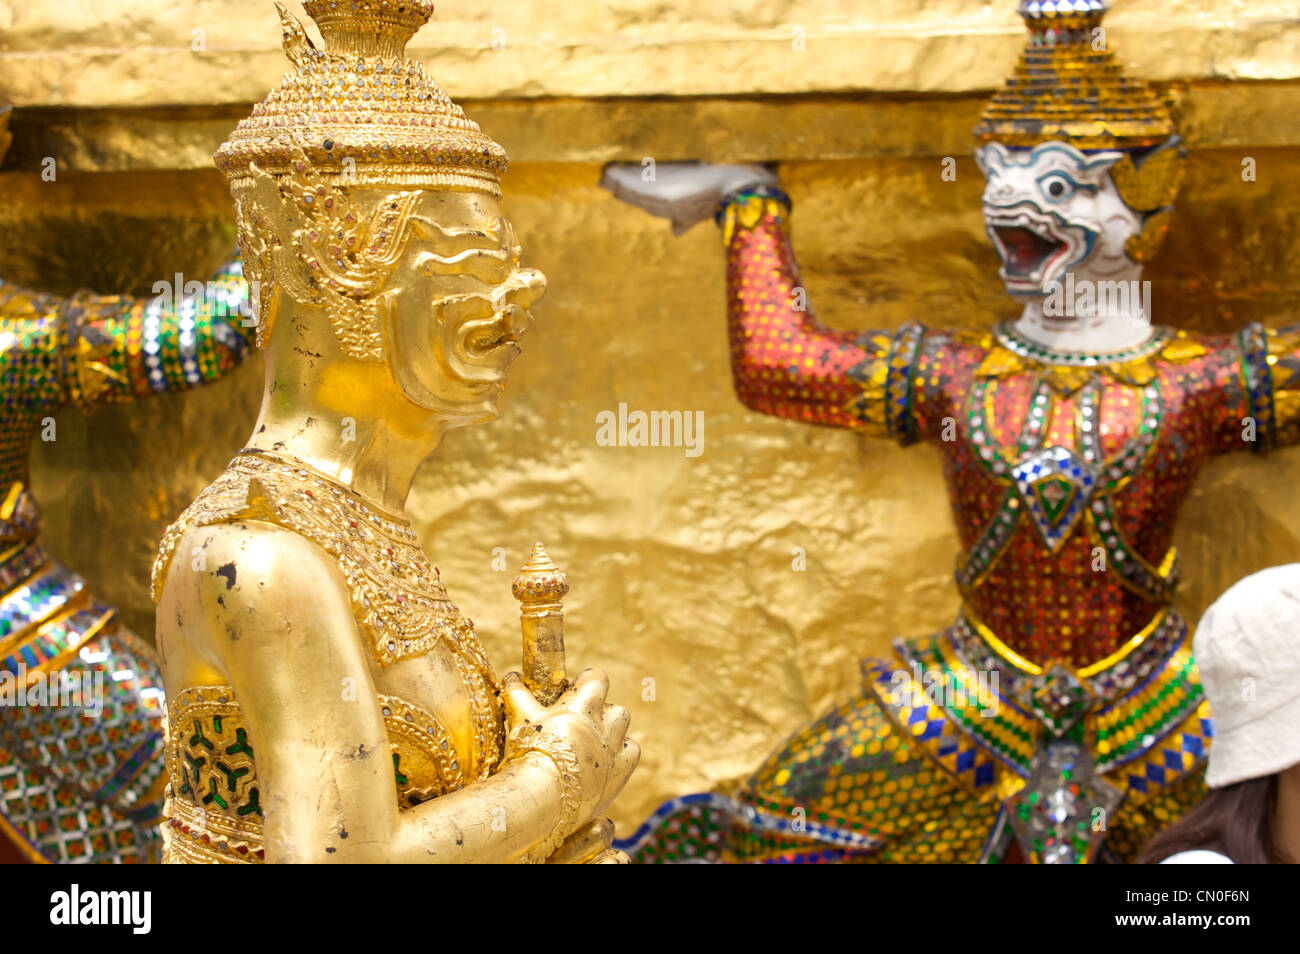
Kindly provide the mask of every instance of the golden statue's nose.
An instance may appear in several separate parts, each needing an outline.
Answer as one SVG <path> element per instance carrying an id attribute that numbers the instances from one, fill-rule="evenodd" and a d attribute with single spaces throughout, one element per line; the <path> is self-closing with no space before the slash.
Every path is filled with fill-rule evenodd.
<path id="1" fill-rule="evenodd" d="M 541 272 L 533 268 L 523 268 L 518 270 L 512 278 L 512 287 L 508 292 L 508 300 L 525 308 L 529 308 L 542 297 L 546 289 L 546 278 Z"/>

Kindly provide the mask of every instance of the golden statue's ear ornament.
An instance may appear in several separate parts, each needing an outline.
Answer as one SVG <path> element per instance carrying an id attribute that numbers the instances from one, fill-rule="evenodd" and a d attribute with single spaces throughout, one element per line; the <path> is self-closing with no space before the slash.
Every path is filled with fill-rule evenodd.
<path id="1" fill-rule="evenodd" d="M 384 354 L 379 318 L 373 301 L 404 252 L 409 234 L 409 221 L 419 199 L 419 191 L 395 192 L 384 197 L 368 215 L 346 190 L 315 170 L 300 149 L 293 157 L 293 176 L 273 177 L 252 164 L 236 205 L 241 237 L 248 236 L 246 248 L 241 246 L 246 261 L 255 263 L 253 271 L 261 277 L 262 289 L 277 283 L 294 302 L 326 310 L 344 353 L 359 360 L 382 361 Z M 266 295 L 259 295 L 258 346 L 266 345 L 273 321 Z"/>

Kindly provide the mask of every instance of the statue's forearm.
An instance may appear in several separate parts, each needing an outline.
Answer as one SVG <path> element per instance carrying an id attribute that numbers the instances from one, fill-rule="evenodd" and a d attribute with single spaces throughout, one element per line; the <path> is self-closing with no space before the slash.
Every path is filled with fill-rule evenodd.
<path id="1" fill-rule="evenodd" d="M 510 762 L 489 778 L 399 814 L 399 830 L 392 842 L 392 863 L 495 863 L 519 861 L 552 833 L 560 817 L 562 789 L 557 771 L 546 757 L 531 753 Z"/>
<path id="2" fill-rule="evenodd" d="M 328 759 L 313 760 L 309 771 L 296 770 L 286 774 L 269 767 L 263 801 L 269 806 L 266 828 L 266 861 L 276 863 L 502 863 L 520 861 L 549 837 L 560 819 L 562 790 L 558 774 L 545 757 L 531 753 L 509 762 L 494 775 L 400 812 L 393 800 L 392 775 L 382 772 L 374 776 L 333 773 L 318 779 L 314 768 L 329 765 Z M 276 786 L 275 781 L 282 774 L 289 787 Z M 268 752 L 275 751 L 275 741 L 264 742 Z"/>
<path id="3" fill-rule="evenodd" d="M 856 342 L 862 333 L 831 329 L 820 323 L 813 313 L 787 234 L 788 201 L 778 189 L 745 190 L 725 201 L 720 216 L 727 253 L 727 304 L 732 368 L 737 395 L 743 404 L 763 413 L 831 426 L 857 427 L 859 423 L 846 408 L 860 392 L 860 387 L 848 374 L 866 355 Z"/>
<path id="4" fill-rule="evenodd" d="M 253 327 L 244 325 L 250 311 L 248 292 L 237 258 L 225 264 L 207 283 L 192 283 L 189 291 L 159 282 L 160 294 L 145 299 L 77 292 L 64 303 L 65 329 L 65 372 L 70 395 L 83 408 L 162 393 L 184 390 L 215 380 L 230 372 L 251 350 Z"/>

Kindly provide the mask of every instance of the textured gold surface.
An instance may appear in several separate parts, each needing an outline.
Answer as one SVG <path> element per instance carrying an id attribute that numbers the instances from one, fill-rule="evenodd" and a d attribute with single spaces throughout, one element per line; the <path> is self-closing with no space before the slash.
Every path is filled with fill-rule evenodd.
<path id="1" fill-rule="evenodd" d="M 885 0 L 848 4 L 840 0 L 725 0 L 707 5 L 653 0 L 624 0 L 616 4 L 566 0 L 512 0 L 490 4 L 451 2 L 440 5 L 436 27 L 412 43 L 412 54 L 438 66 L 437 79 L 460 98 L 746 94 L 861 91 L 950 93 L 999 87 L 1024 42 L 1014 0 L 986 3 L 973 0 Z M 18 106 L 247 103 L 257 100 L 283 73 L 278 26 L 265 0 L 187 0 L 181 3 L 59 0 L 2 0 L 0 15 L 6 34 L 0 52 L 0 80 Z M 1221 0 L 1126 0 L 1107 19 L 1108 35 L 1145 80 L 1294 78 L 1300 75 L 1293 0 L 1268 0 L 1228 6 Z M 286 6 L 299 15 L 302 5 L 291 0 Z"/>
<path id="2" fill-rule="evenodd" d="M 66 294 L 80 287 L 147 294 L 156 280 L 172 280 L 176 271 L 192 278 L 208 276 L 236 247 L 230 198 L 220 174 L 211 169 L 201 173 L 148 172 L 88 176 L 64 175 L 45 182 L 38 173 L 0 173 L 0 278 L 29 287 Z"/>
<path id="3" fill-rule="evenodd" d="M 711 225 L 673 239 L 667 224 L 630 210 L 596 187 L 601 163 L 619 158 L 786 159 L 781 180 L 795 198 L 794 238 L 814 305 L 829 323 L 847 328 L 919 320 L 979 328 L 1016 310 L 1002 290 L 980 215 L 981 180 L 972 160 L 958 159 L 956 182 L 943 181 L 940 155 L 968 156 L 982 98 L 1012 68 L 1024 37 L 1013 3 L 891 1 L 856 5 L 858 22 L 832 2 L 771 3 L 745 21 L 746 4 L 575 4 L 494 4 L 486 14 L 446 0 L 438 17 L 482 16 L 450 25 L 441 42 L 464 47 L 434 74 L 456 96 L 499 97 L 465 105 L 512 156 L 503 206 L 549 284 L 496 425 L 453 433 L 438 461 L 420 474 L 411 504 L 433 557 L 501 669 L 519 659 L 518 608 L 510 593 L 511 576 L 539 538 L 570 577 L 565 630 L 568 658 L 608 669 L 614 698 L 629 705 L 643 760 L 612 814 L 624 834 L 663 798 L 740 777 L 857 680 L 856 660 L 899 636 L 949 624 L 958 602 L 950 580 L 956 540 L 944 509 L 938 456 L 746 413 L 732 396 L 726 349 L 722 253 Z M 70 30 L 66 3 L 0 3 L 0 84 L 18 104 L 9 167 L 33 171 L 51 153 L 87 168 L 165 170 L 41 179 L 31 172 L 0 174 L 0 275 L 34 285 L 143 291 L 175 271 L 205 275 L 233 242 L 229 197 L 206 156 L 246 107 L 204 104 L 252 102 L 282 71 L 277 23 L 262 0 L 158 5 L 95 4 L 99 25 Z M 1107 20 L 1125 65 L 1161 86 L 1193 151 L 1171 234 L 1149 269 L 1158 321 L 1206 330 L 1295 320 L 1300 290 L 1300 151 L 1296 41 L 1290 4 L 1273 1 L 1225 14 L 1221 0 L 1184 3 L 1120 2 Z M 261 360 L 200 392 L 58 418 L 58 442 L 36 446 L 33 488 L 46 506 L 49 543 L 144 635 L 153 632 L 147 575 L 159 534 L 245 439 L 261 393 Z M 1200 479 L 1181 526 L 1185 605 L 1192 618 L 1236 577 L 1300 554 L 1300 512 L 1286 506 L 1300 477 L 1300 451 L 1269 460 L 1220 460 Z M 705 411 L 705 453 L 692 461 L 678 449 L 597 447 L 595 414 L 628 403 L 629 408 Z M 190 27 L 206 18 L 260 53 L 189 52 Z M 788 26 L 796 9 L 808 10 L 809 52 L 791 60 Z M 862 88 L 945 92 L 933 99 L 824 95 Z M 708 93 L 806 92 L 792 99 L 723 99 Z M 506 52 L 490 52 L 492 13 L 508 27 Z M 586 100 L 547 96 L 642 96 L 677 91 L 694 98 Z M 43 102 L 88 107 L 66 113 L 20 108 Z M 1256 160 L 1259 181 L 1242 182 L 1242 158 Z M 807 550 L 807 572 L 791 570 L 793 547 Z"/>
<path id="4" fill-rule="evenodd" d="M 787 98 L 560 99 L 478 101 L 468 107 L 485 129 L 507 146 L 512 163 L 602 163 L 703 159 L 717 162 L 861 159 L 903 156 L 966 156 L 973 151 L 972 131 L 986 98 L 979 95 L 897 100 L 874 96 L 832 97 L 810 95 Z M 60 169 L 77 172 L 113 172 L 139 170 L 211 169 L 213 152 L 245 107 L 223 107 L 207 113 L 194 108 L 102 109 L 24 109 L 14 118 L 15 142 L 6 169 L 37 170 L 44 157 L 57 157 Z M 1190 148 L 1300 145 L 1300 82 L 1166 84 L 1158 93 L 1171 104 L 1181 134 Z"/>

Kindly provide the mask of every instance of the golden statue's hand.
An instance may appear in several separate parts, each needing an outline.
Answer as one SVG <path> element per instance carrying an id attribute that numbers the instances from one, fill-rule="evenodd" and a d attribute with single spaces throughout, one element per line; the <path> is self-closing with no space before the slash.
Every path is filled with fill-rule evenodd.
<path id="1" fill-rule="evenodd" d="M 622 789 L 639 759 L 639 745 L 625 735 L 631 717 L 625 708 L 607 704 L 608 677 L 598 670 L 586 670 L 554 704 L 545 708 L 526 687 L 517 673 L 506 674 L 502 693 L 508 729 L 507 760 L 521 758 L 533 752 L 550 758 L 560 778 L 562 792 L 558 823 L 549 838 L 535 848 L 536 861 L 552 856 L 560 843 L 595 819 Z M 575 844 L 573 854 L 580 854 Z"/>
<path id="2" fill-rule="evenodd" d="M 562 845 L 546 860 L 547 864 L 621 863 L 626 861 L 626 855 L 611 846 L 616 832 L 614 825 L 609 818 L 597 818 L 580 828 L 566 839 Z"/>

